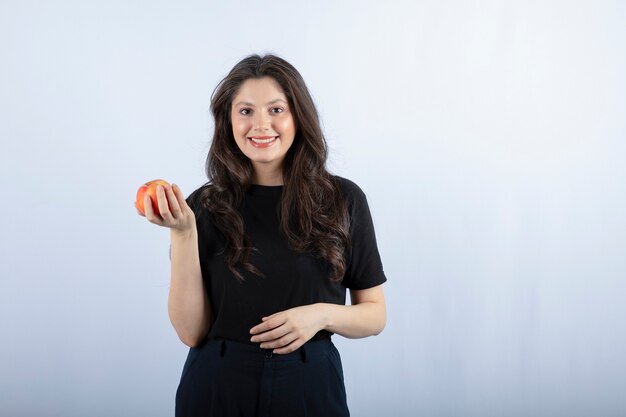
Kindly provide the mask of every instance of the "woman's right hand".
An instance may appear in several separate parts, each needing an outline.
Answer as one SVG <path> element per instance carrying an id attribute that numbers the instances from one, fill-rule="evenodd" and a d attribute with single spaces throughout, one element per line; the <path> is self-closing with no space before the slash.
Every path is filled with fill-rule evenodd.
<path id="1" fill-rule="evenodd" d="M 193 211 L 186 202 L 185 198 L 180 189 L 175 183 L 170 186 L 158 186 L 156 192 L 160 215 L 155 213 L 150 200 L 150 196 L 146 194 L 144 198 L 145 215 L 141 213 L 137 207 L 136 201 L 135 205 L 138 214 L 147 218 L 150 222 L 161 226 L 170 228 L 174 232 L 187 233 L 194 230 L 196 226 L 195 221 L 195 215 Z"/>

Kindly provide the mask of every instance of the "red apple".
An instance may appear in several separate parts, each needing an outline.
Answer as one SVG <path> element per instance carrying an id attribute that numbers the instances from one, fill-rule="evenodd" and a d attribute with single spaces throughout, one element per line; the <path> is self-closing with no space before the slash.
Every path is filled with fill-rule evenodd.
<path id="1" fill-rule="evenodd" d="M 139 211 L 145 216 L 144 198 L 146 194 L 150 196 L 154 213 L 160 215 L 158 204 L 157 194 L 156 193 L 158 184 L 164 187 L 170 185 L 167 181 L 160 179 L 149 181 L 144 184 L 138 189 L 136 199 L 136 204 Z"/>

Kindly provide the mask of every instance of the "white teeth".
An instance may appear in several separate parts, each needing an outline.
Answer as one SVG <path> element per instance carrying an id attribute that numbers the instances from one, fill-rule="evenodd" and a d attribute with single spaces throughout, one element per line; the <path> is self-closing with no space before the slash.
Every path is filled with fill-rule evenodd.
<path id="1" fill-rule="evenodd" d="M 263 144 L 271 142 L 275 140 L 276 138 L 275 136 L 274 138 L 264 139 L 249 138 L 254 142 L 259 144 Z"/>

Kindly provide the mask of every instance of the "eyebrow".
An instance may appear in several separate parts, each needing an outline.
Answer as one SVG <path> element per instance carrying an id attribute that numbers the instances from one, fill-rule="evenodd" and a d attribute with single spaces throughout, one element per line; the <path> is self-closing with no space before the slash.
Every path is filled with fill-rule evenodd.
<path id="1" fill-rule="evenodd" d="M 235 104 L 235 106 L 244 105 L 255 107 L 253 106 L 255 105 L 249 102 L 243 102 L 243 101 Z M 281 101 L 286 103 L 286 101 L 282 99 L 278 98 L 267 103 L 266 105 L 270 105 L 275 103 Z"/>

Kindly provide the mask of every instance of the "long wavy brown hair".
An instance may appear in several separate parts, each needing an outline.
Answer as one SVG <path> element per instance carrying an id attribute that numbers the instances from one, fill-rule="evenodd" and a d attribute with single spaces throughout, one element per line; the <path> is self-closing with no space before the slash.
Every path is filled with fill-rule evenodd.
<path id="1" fill-rule="evenodd" d="M 279 84 L 288 100 L 297 128 L 294 140 L 285 157 L 282 168 L 284 186 L 279 209 L 281 229 L 292 249 L 301 253 L 308 253 L 327 262 L 330 267 L 330 279 L 337 282 L 341 280 L 346 270 L 345 254 L 350 250 L 349 215 L 345 199 L 342 195 L 339 182 L 326 170 L 328 147 L 320 126 L 319 116 L 311 96 L 300 73 L 290 63 L 279 57 L 268 53 L 263 57 L 253 53 L 236 64 L 229 73 L 216 87 L 211 97 L 211 108 L 215 121 L 215 130 L 206 162 L 206 171 L 209 181 L 202 190 L 200 196 L 203 206 L 207 208 L 218 230 L 224 235 L 226 242 L 228 269 L 240 280 L 245 280 L 238 267 L 260 276 L 265 275 L 249 261 L 251 252 L 256 250 L 249 237 L 245 235 L 243 219 L 238 210 L 251 183 L 253 176 L 253 166 L 249 158 L 242 153 L 235 140 L 230 116 L 232 101 L 243 82 L 249 79 L 271 77 Z"/>

